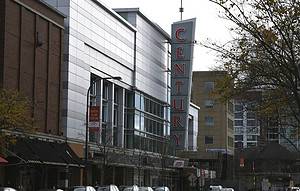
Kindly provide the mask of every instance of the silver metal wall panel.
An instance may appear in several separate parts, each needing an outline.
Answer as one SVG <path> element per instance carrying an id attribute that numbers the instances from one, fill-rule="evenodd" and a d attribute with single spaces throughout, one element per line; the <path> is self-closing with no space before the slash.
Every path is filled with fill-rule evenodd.
<path id="1" fill-rule="evenodd" d="M 136 13 L 137 41 L 137 66 L 136 85 L 138 89 L 164 102 L 167 102 L 167 65 L 167 59 L 166 38 L 158 31 L 146 21 Z"/>
<path id="2" fill-rule="evenodd" d="M 85 117 L 87 92 L 90 82 L 91 66 L 93 70 L 105 72 L 106 76 L 101 77 L 114 76 L 121 76 L 127 87 L 133 83 L 134 55 L 134 31 L 118 20 L 114 14 L 104 9 L 92 0 L 77 0 L 44 0 L 48 3 L 56 8 L 67 16 L 65 20 L 65 43 L 63 74 L 63 101 L 64 105 L 63 109 L 63 122 L 66 136 L 72 138 L 85 139 Z"/>

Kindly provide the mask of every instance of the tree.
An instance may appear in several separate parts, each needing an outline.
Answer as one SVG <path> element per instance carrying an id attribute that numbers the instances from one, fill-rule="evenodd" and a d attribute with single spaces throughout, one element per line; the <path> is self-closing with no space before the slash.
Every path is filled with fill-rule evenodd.
<path id="1" fill-rule="evenodd" d="M 258 90 L 262 92 L 262 97 L 255 110 L 263 116 L 277 118 L 281 126 L 288 125 L 297 125 L 300 121 L 300 105 L 299 86 L 300 78 L 299 74 L 300 56 L 300 0 L 209 0 L 221 8 L 223 18 L 228 20 L 236 26 L 230 29 L 234 34 L 233 40 L 223 45 L 213 43 L 208 46 L 219 53 L 222 63 L 219 69 L 224 70 L 228 72 L 228 76 L 217 84 L 217 94 L 220 94 L 223 100 L 246 96 L 248 91 Z"/>
<path id="2" fill-rule="evenodd" d="M 9 144 L 14 142 L 16 140 L 10 134 L 9 132 L 16 131 L 22 132 L 22 133 L 26 132 L 30 132 L 34 131 L 33 118 L 31 117 L 31 113 L 30 102 L 23 96 L 17 91 L 1 89 L 0 92 L 0 152 Z"/>

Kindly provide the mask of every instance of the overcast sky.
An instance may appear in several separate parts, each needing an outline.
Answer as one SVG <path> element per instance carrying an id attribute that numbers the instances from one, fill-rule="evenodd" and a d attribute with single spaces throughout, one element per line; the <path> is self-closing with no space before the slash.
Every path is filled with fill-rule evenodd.
<path id="1" fill-rule="evenodd" d="M 183 20 L 192 18 L 196 17 L 197 18 L 195 39 L 199 42 L 205 42 L 207 38 L 214 41 L 223 42 L 227 41 L 230 37 L 228 30 L 228 26 L 225 26 L 224 21 L 218 17 L 219 15 L 217 7 L 212 3 L 207 0 L 183 0 L 184 13 L 183 14 Z M 171 28 L 172 23 L 180 20 L 180 15 L 179 10 L 180 4 L 180 0 L 99 0 L 111 8 L 125 8 L 136 7 L 140 8 L 140 11 L 152 21 L 160 25 L 164 30 L 170 34 Z M 217 60 L 214 52 L 213 52 L 196 44 L 194 52 L 194 60 L 193 71 L 199 71 L 208 70 L 217 64 Z"/>

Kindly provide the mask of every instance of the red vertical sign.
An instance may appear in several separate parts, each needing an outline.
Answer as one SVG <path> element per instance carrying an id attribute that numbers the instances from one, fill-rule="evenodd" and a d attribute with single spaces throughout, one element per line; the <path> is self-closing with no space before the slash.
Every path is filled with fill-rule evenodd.
<path id="1" fill-rule="evenodd" d="M 100 127 L 100 107 L 98 106 L 90 106 L 89 113 L 89 127 L 90 131 L 98 131 Z"/>

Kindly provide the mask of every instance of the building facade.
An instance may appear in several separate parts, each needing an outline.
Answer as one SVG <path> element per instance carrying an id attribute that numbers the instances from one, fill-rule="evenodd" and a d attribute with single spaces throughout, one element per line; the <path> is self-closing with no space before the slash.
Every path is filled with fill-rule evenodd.
<path id="1" fill-rule="evenodd" d="M 226 72 L 218 71 L 193 71 L 192 98 L 192 102 L 200 106 L 201 110 L 198 117 L 199 130 L 198 131 L 198 149 L 199 155 L 193 157 L 193 161 L 202 163 L 203 167 L 209 170 L 215 170 L 217 173 L 217 178 L 226 179 L 232 177 L 232 172 L 230 166 L 231 165 L 234 153 L 234 144 L 233 113 L 233 103 L 229 101 L 225 103 L 218 102 L 218 96 L 214 92 L 216 86 L 219 80 L 222 80 L 226 74 Z"/>
<path id="2" fill-rule="evenodd" d="M 198 137 L 198 127 L 199 129 L 198 122 L 198 116 L 200 111 L 200 107 L 192 103 L 190 103 L 188 127 L 188 151 L 197 151 L 198 149 L 197 139 Z"/>
<path id="3" fill-rule="evenodd" d="M 225 72 L 213 71 L 194 71 L 193 75 L 192 98 L 193 102 L 200 106 L 202 108 L 199 114 L 199 124 L 198 145 L 199 151 L 212 152 L 216 151 L 227 153 L 231 155 L 234 153 L 233 120 L 233 102 L 223 103 L 218 102 L 218 96 L 213 94 L 216 84 L 220 80 L 227 74 Z"/>
<path id="4" fill-rule="evenodd" d="M 65 21 L 65 39 L 63 79 L 63 109 L 62 118 L 64 131 L 68 140 L 81 140 L 85 142 L 87 114 L 91 106 L 99 109 L 99 125 L 89 128 L 88 167 L 87 184 L 143 185 L 152 186 L 165 185 L 179 189 L 179 171 L 173 168 L 175 158 L 170 137 L 170 76 L 169 72 L 170 68 L 169 42 L 170 38 L 168 34 L 142 14 L 138 9 L 121 9 L 111 10 L 97 0 L 86 0 L 78 2 L 74 0 L 66 1 L 46 0 L 50 5 L 63 12 L 67 17 Z M 84 159 L 85 146 L 77 151 Z"/>
<path id="5" fill-rule="evenodd" d="M 235 144 L 235 148 L 245 148 L 254 147 L 258 145 L 258 142 L 260 134 L 260 125 L 256 113 L 252 108 L 251 110 L 251 102 L 249 102 L 241 100 L 235 100 L 234 103 L 234 128 Z"/>
<path id="6" fill-rule="evenodd" d="M 30 100 L 32 108 L 31 115 L 35 120 L 35 124 L 39 132 L 62 136 L 63 132 L 60 122 L 61 91 L 61 77 L 62 57 L 64 22 L 64 15 L 51 8 L 43 3 L 30 0 L 15 1 L 10 0 L 1 1 L 0 40 L 0 88 L 9 89 L 13 89 L 19 91 Z"/>
<path id="7" fill-rule="evenodd" d="M 33 108 L 32 115 L 37 121 L 39 133 L 22 136 L 13 150 L 14 158 L 18 158 L 21 169 L 13 167 L 5 173 L 4 185 L 13 182 L 13 186 L 25 190 L 37 190 L 41 188 L 59 187 L 66 188 L 76 185 L 87 184 L 91 185 L 102 184 L 160 186 L 165 185 L 176 191 L 183 187 L 182 172 L 175 163 L 180 162 L 180 169 L 188 165 L 187 159 L 175 156 L 175 140 L 170 137 L 170 94 L 171 90 L 170 71 L 170 36 L 157 25 L 151 21 L 137 9 L 124 9 L 112 10 L 97 0 L 70 1 L 50 0 L 37 1 L 31 0 L 6 0 L 0 2 L 1 10 L 0 27 L 0 40 L 4 39 L 0 44 L 0 59 L 4 60 L 0 68 L 1 88 L 14 88 L 24 93 L 37 106 Z M 193 104 L 189 113 L 189 150 L 197 150 L 197 117 L 199 108 Z M 20 179 L 15 179 L 15 172 L 21 174 Z"/>
<path id="8" fill-rule="evenodd" d="M 61 99 L 63 97 L 61 93 L 62 85 L 61 81 L 62 77 L 61 73 L 63 65 L 64 19 L 65 16 L 42 1 L 30 0 L 4 0 L 0 2 L 0 88 L 18 91 L 29 100 L 31 109 L 28 115 L 34 119 L 33 124 L 37 132 L 29 132 L 17 130 L 6 132 L 1 128 L 1 135 L 6 134 L 16 140 L 14 144 L 1 145 L 1 149 L 2 153 L 6 159 L 8 165 L 0 166 L 0 184 L 15 187 L 21 190 L 36 190 L 49 187 L 65 185 L 67 174 L 79 175 L 80 161 L 75 162 L 78 158 L 65 141 L 63 127 L 61 123 L 61 108 L 62 104 Z M 70 177 L 70 182 L 78 182 L 80 178 Z"/>

